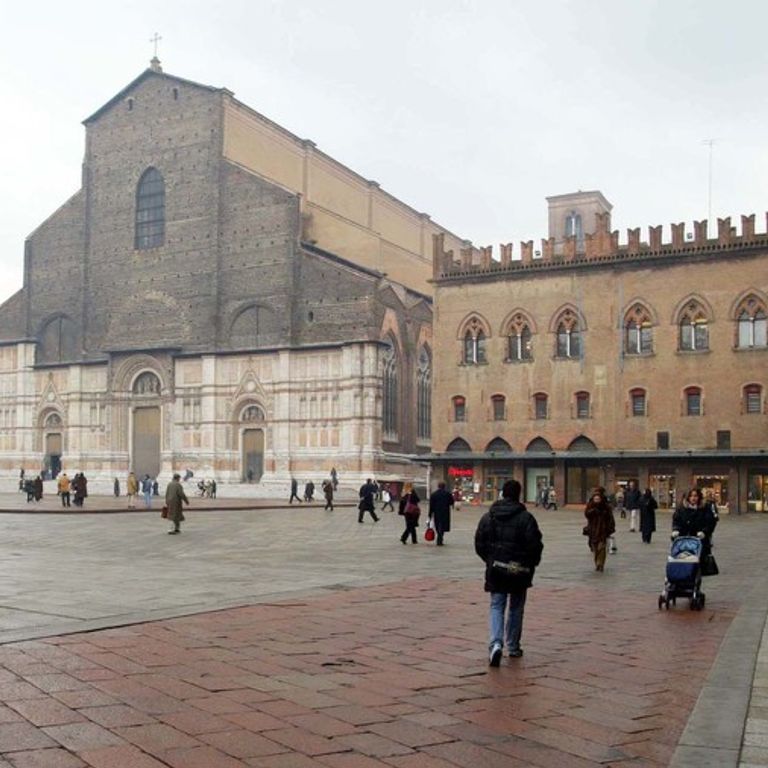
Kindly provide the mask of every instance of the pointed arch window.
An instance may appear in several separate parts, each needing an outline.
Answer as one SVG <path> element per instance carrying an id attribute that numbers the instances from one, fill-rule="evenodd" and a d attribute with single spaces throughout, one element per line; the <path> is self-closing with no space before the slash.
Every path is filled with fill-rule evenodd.
<path id="1" fill-rule="evenodd" d="M 419 350 L 417 376 L 417 439 L 422 440 L 431 440 L 431 357 L 427 348 L 423 347 Z"/>
<path id="2" fill-rule="evenodd" d="M 765 304 L 753 295 L 749 295 L 740 303 L 736 313 L 737 325 L 737 347 L 742 348 L 768 348 L 768 315 Z"/>
<path id="3" fill-rule="evenodd" d="M 650 313 L 640 302 L 631 307 L 625 315 L 624 322 L 624 341 L 625 355 L 636 355 L 651 354 L 653 350 L 653 338 L 652 321 Z"/>
<path id="4" fill-rule="evenodd" d="M 678 320 L 679 334 L 679 350 L 684 351 L 705 351 L 709 349 L 708 314 L 698 301 L 693 300 L 688 303 L 681 312 Z"/>
<path id="5" fill-rule="evenodd" d="M 399 383 L 397 354 L 394 345 L 391 340 L 385 340 L 382 361 L 383 405 L 383 430 L 384 438 L 388 440 L 396 440 L 398 436 L 398 407 Z"/>
<path id="6" fill-rule="evenodd" d="M 484 364 L 487 362 L 486 349 L 486 333 L 480 320 L 476 317 L 472 317 L 467 324 L 463 337 L 463 349 L 462 360 L 464 365 L 473 365 Z"/>
<path id="7" fill-rule="evenodd" d="M 567 309 L 560 315 L 556 328 L 556 350 L 555 357 L 563 359 L 579 359 L 582 355 L 582 350 L 581 333 L 579 319 L 574 311 Z"/>
<path id="8" fill-rule="evenodd" d="M 151 167 L 144 172 L 137 186 L 136 199 L 135 244 L 136 250 L 143 250 L 158 247 L 164 245 L 165 225 L 165 187 L 163 177 L 156 168 Z"/>
<path id="9" fill-rule="evenodd" d="M 507 345 L 507 360 L 516 362 L 523 361 L 528 361 L 533 359 L 532 350 L 532 334 L 530 325 L 526 318 L 522 313 L 518 313 L 512 319 L 508 326 Z"/>

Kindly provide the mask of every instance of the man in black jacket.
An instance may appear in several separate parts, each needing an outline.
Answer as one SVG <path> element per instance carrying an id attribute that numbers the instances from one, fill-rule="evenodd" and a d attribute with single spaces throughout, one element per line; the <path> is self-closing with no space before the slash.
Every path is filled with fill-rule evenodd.
<path id="1" fill-rule="evenodd" d="M 436 542 L 437 546 L 442 546 L 444 534 L 450 531 L 451 509 L 454 504 L 454 499 L 452 494 L 446 490 L 446 483 L 440 482 L 436 491 L 431 494 L 429 498 L 429 516 L 435 528 L 436 534 Z"/>
<path id="2" fill-rule="evenodd" d="M 475 551 L 486 564 L 485 577 L 485 591 L 491 593 L 489 625 L 490 629 L 489 662 L 491 667 L 499 667 L 505 641 L 510 658 L 516 658 L 523 655 L 520 641 L 527 590 L 531 585 L 535 567 L 540 563 L 543 546 L 541 533 L 536 520 L 520 502 L 521 486 L 515 479 L 505 482 L 502 491 L 502 499 L 494 503 L 479 522 L 475 536 Z"/>

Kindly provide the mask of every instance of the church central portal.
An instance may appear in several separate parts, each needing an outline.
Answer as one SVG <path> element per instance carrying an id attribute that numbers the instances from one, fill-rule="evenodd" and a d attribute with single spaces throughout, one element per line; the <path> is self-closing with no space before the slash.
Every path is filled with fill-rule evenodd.
<path id="1" fill-rule="evenodd" d="M 133 437 L 132 468 L 136 476 L 140 478 L 147 474 L 154 478 L 158 476 L 160 469 L 160 407 L 139 407 L 134 410 L 133 417 Z"/>

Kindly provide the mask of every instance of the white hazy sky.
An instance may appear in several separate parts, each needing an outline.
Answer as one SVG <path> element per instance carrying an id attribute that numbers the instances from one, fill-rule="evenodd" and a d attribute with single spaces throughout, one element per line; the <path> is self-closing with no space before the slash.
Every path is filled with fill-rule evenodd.
<path id="1" fill-rule="evenodd" d="M 79 188 L 84 139 L 82 121 L 145 69 L 152 54 L 151 35 L 161 33 L 160 56 L 165 72 L 234 91 L 237 98 L 323 150 L 456 233 L 482 245 L 523 240 L 546 237 L 546 195 L 599 188 L 614 205 L 614 229 L 665 223 L 708 217 L 708 148 L 702 141 L 714 137 L 712 217 L 755 212 L 762 232 L 768 203 L 768 45 L 768 4 L 762 0 L 417 0 L 218 0 L 133 0 L 0 2 L 0 78 L 2 183 L 0 187 L 0 301 L 22 286 L 23 243 L 26 236 Z"/>

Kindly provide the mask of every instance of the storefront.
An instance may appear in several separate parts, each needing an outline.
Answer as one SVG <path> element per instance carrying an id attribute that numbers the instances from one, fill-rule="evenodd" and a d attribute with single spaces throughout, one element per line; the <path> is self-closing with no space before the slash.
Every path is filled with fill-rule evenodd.
<path id="1" fill-rule="evenodd" d="M 484 503 L 491 503 L 499 498 L 504 484 L 509 480 L 513 479 L 513 469 L 511 464 L 499 464 L 493 463 L 488 465 L 483 469 L 485 474 L 483 500 Z"/>
<path id="2" fill-rule="evenodd" d="M 649 474 L 649 486 L 652 493 L 658 504 L 659 508 L 663 509 L 674 508 L 677 503 L 676 476 L 674 473 L 667 473 L 660 472 Z"/>
<path id="3" fill-rule="evenodd" d="M 768 467 L 764 470 L 761 470 L 749 472 L 748 477 L 747 499 L 748 511 L 753 512 L 768 512 Z"/>
<path id="4" fill-rule="evenodd" d="M 714 474 L 712 475 L 694 475 L 694 485 L 705 493 L 708 492 L 712 494 L 717 505 L 720 506 L 727 506 L 729 499 L 728 495 L 729 479 L 729 475 Z"/>
<path id="5" fill-rule="evenodd" d="M 447 485 L 452 492 L 457 488 L 460 490 L 462 499 L 469 503 L 474 501 L 480 490 L 479 483 L 475 483 L 475 476 L 473 466 L 469 464 L 456 464 L 447 466 Z"/>
<path id="6" fill-rule="evenodd" d="M 582 462 L 568 462 L 566 469 L 566 504 L 581 505 L 586 503 L 592 491 L 603 484 L 602 479 L 603 474 L 599 465 L 595 462 Z"/>
<path id="7" fill-rule="evenodd" d="M 532 504 L 536 504 L 540 501 L 542 491 L 548 492 L 549 488 L 554 486 L 554 468 L 551 466 L 529 466 L 525 468 L 525 488 L 524 493 L 526 503 Z"/>

